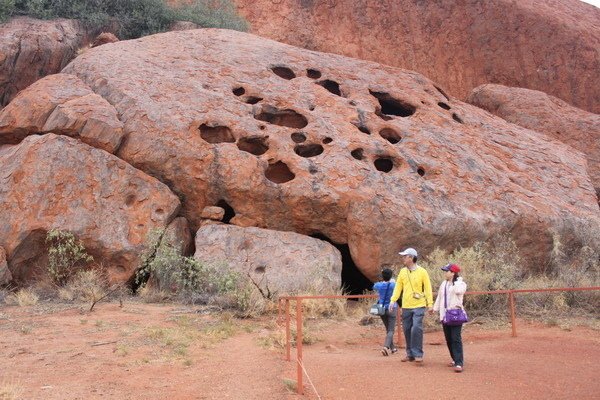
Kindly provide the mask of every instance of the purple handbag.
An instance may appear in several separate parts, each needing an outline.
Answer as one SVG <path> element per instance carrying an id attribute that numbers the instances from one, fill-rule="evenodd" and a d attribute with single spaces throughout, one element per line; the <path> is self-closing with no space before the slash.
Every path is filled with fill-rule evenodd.
<path id="1" fill-rule="evenodd" d="M 442 322 L 444 325 L 451 326 L 458 326 L 468 322 L 468 318 L 467 314 L 465 310 L 461 308 L 455 309 L 447 309 L 447 283 L 444 291 L 445 303 L 445 307 L 446 311 Z"/>

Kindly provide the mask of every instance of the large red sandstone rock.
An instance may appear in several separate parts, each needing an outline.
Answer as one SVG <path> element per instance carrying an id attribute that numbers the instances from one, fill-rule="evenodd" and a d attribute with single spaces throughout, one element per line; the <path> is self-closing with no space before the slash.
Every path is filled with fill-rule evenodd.
<path id="1" fill-rule="evenodd" d="M 0 244 L 6 250 L 10 270 L 15 280 L 25 280 L 35 276 L 43 265 L 46 233 L 53 228 L 70 231 L 83 242 L 86 248 L 108 272 L 112 281 L 123 281 L 129 279 L 139 264 L 138 258 L 144 248 L 148 230 L 164 228 L 173 220 L 180 207 L 179 201 L 165 185 L 133 168 L 125 162 L 105 152 L 91 147 L 69 137 L 48 134 L 43 136 L 30 136 L 17 145 L 7 145 L 0 147 Z"/>
<path id="2" fill-rule="evenodd" d="M 559 99 L 542 92 L 520 88 L 513 88 L 500 85 L 486 84 L 475 88 L 468 97 L 467 101 L 472 104 L 488 111 L 508 121 L 530 129 L 545 133 L 554 139 L 561 141 L 586 154 L 588 162 L 588 171 L 597 192 L 600 197 L 600 115 L 587 112 L 572 106 Z"/>
<path id="3" fill-rule="evenodd" d="M 76 21 L 61 19 L 45 21 L 24 17 L 18 17 L 0 25 L 0 109 L 14 98 L 18 92 L 44 76 L 58 72 L 76 56 L 78 50 L 87 39 L 84 29 Z"/>
<path id="4" fill-rule="evenodd" d="M 294 294 L 301 294 L 311 290 L 338 290 L 341 285 L 342 262 L 340 252 L 332 245 L 324 241 L 292 232 L 283 232 L 251 227 L 246 228 L 222 224 L 203 225 L 197 232 L 195 241 L 196 251 L 193 257 L 206 264 L 219 265 L 237 272 L 242 276 L 249 276 L 265 293 Z"/>
<path id="5" fill-rule="evenodd" d="M 552 248 L 553 235 L 558 234 L 575 250 L 590 230 L 600 225 L 596 194 L 586 173 L 584 155 L 539 133 L 510 124 L 478 108 L 446 97 L 432 82 L 419 74 L 373 63 L 304 50 L 238 32 L 217 30 L 199 30 L 167 33 L 95 48 L 81 55 L 62 72 L 76 75 L 115 107 L 129 135 L 117 153 L 123 160 L 168 184 L 183 201 L 183 214 L 197 230 L 204 207 L 218 204 L 228 210 L 232 224 L 323 235 L 338 243 L 347 243 L 356 265 L 370 278 L 375 280 L 381 263 L 395 261 L 397 249 L 411 244 L 426 254 L 436 246 L 451 249 L 506 232 L 511 232 L 533 266 L 542 268 Z"/>
<path id="6" fill-rule="evenodd" d="M 451 94 L 464 99 L 474 87 L 489 82 L 544 91 L 590 112 L 600 113 L 600 9 L 577 0 L 486 0 L 442 1 L 406 0 L 402 1 L 342 0 L 315 1 L 311 0 L 234 0 L 240 13 L 250 22 L 252 33 L 304 48 L 355 57 L 418 71 L 439 83 Z"/>
<path id="7" fill-rule="evenodd" d="M 39 80 L 24 90 L 8 105 L 0 111 L 0 144 L 15 144 L 29 134 L 50 133 L 62 134 L 79 138 L 84 142 L 92 146 L 114 153 L 123 139 L 123 123 L 119 120 L 115 109 L 105 100 L 95 93 L 76 76 L 64 74 L 54 74 Z"/>

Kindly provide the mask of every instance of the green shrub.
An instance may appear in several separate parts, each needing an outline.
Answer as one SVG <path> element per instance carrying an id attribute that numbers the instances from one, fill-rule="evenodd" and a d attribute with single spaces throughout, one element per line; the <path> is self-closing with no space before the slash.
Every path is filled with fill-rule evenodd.
<path id="1" fill-rule="evenodd" d="M 235 13 L 235 9 L 230 0 L 197 0 L 188 5 L 172 8 L 162 0 L 0 0 L 0 19 L 3 14 L 7 17 L 16 12 L 17 13 L 43 19 L 48 19 L 60 17 L 80 20 L 86 28 L 95 33 L 106 30 L 115 32 L 120 39 L 130 39 L 165 31 L 176 21 L 191 21 L 202 27 L 218 27 L 245 31 L 248 27 L 247 22 Z"/>
<path id="2" fill-rule="evenodd" d="M 0 0 L 0 23 L 2 23 L 9 19 L 11 17 L 15 10 L 15 0 Z"/>
<path id="3" fill-rule="evenodd" d="M 76 273 L 77 268 L 82 266 L 94 260 L 86 251 L 82 243 L 76 240 L 75 236 L 71 232 L 53 229 L 48 232 L 46 237 L 46 241 L 49 245 L 48 252 L 48 273 L 53 282 L 61 286 L 67 283 L 72 276 Z"/>

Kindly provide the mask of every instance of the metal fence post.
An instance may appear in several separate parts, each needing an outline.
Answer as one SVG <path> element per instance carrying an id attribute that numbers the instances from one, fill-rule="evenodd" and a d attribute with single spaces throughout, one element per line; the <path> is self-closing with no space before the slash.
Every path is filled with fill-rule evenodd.
<path id="1" fill-rule="evenodd" d="M 297 357 L 297 393 L 303 396 L 303 388 L 302 355 L 302 344 L 303 338 L 302 333 L 302 299 L 300 296 L 296 301 L 296 325 L 297 333 L 296 337 Z"/>
<path id="2" fill-rule="evenodd" d="M 286 310 L 286 360 L 289 361 L 291 360 L 291 344 L 290 323 L 290 299 L 286 297 L 285 301 L 286 305 L 285 304 Z"/>
<path id="3" fill-rule="evenodd" d="M 512 332 L 512 336 L 515 337 L 517 336 L 516 327 L 515 306 L 514 296 L 514 292 L 510 289 L 509 294 L 510 312 L 511 318 Z"/>

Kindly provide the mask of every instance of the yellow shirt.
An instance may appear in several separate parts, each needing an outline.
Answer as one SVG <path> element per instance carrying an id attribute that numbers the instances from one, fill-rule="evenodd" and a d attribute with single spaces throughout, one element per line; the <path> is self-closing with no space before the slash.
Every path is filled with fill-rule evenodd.
<path id="1" fill-rule="evenodd" d="M 415 270 L 411 271 L 406 267 L 402 268 L 399 272 L 390 302 L 396 302 L 402 292 L 402 308 L 413 309 L 411 308 L 430 307 L 433 305 L 433 299 L 431 283 L 428 273 L 425 269 L 417 265 Z M 421 294 L 421 298 L 415 298 L 412 293 L 417 293 Z"/>

